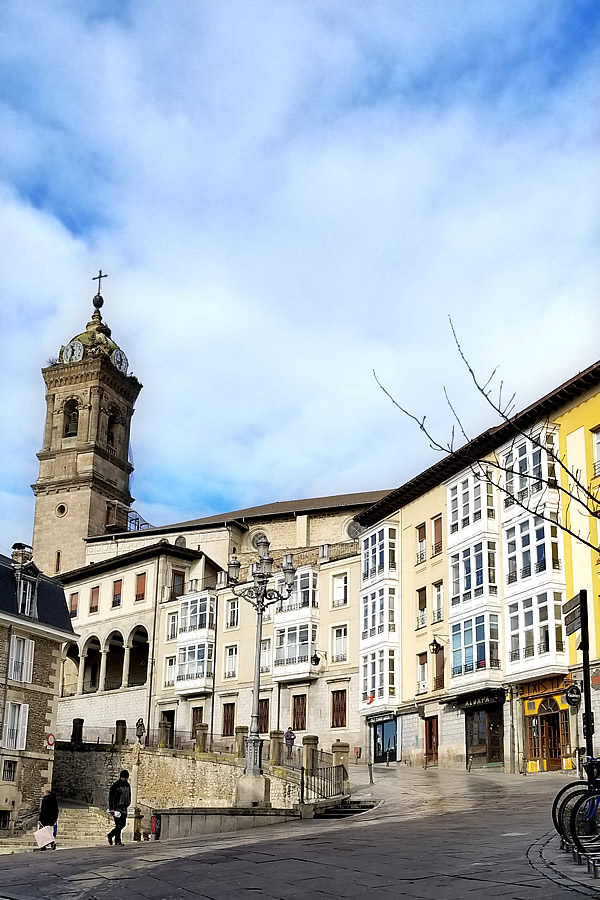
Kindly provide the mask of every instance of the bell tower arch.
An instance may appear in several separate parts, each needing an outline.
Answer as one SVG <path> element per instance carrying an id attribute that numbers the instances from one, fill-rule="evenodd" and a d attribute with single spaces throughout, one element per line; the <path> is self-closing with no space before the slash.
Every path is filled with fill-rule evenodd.
<path id="1" fill-rule="evenodd" d="M 85 537 L 127 529 L 128 512 L 133 500 L 128 489 L 133 468 L 128 458 L 130 428 L 135 402 L 143 385 L 130 373 L 126 355 L 112 338 L 111 330 L 101 317 L 103 298 L 99 291 L 93 299 L 94 312 L 84 331 L 61 348 L 58 360 L 42 369 L 46 390 L 46 417 L 43 446 L 37 455 L 40 462 L 39 476 L 32 488 L 36 497 L 33 539 L 33 551 L 36 564 L 49 575 L 85 565 Z"/>

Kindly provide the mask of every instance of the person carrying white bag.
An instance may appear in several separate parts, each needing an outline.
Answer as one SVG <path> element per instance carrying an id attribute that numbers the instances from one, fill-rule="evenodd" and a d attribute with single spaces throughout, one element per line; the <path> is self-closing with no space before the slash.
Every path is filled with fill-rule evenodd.
<path id="1" fill-rule="evenodd" d="M 115 826 L 107 835 L 108 843 L 112 845 L 114 839 L 115 845 L 122 845 L 121 834 L 126 824 L 128 808 L 131 802 L 131 789 L 128 781 L 130 773 L 126 770 L 121 771 L 119 780 L 112 784 L 109 791 L 108 807 L 108 811 L 114 818 Z"/>
<path id="2" fill-rule="evenodd" d="M 33 834 L 40 850 L 46 850 L 48 846 L 55 851 L 56 847 L 57 821 L 59 813 L 59 809 L 56 795 L 47 787 L 42 800 L 38 824 L 38 830 Z"/>

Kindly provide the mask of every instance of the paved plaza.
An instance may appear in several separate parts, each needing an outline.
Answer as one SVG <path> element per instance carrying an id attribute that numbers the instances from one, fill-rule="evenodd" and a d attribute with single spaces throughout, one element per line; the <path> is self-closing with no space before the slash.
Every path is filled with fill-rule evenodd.
<path id="1" fill-rule="evenodd" d="M 306 900 L 361 896 L 453 900 L 487 898 L 558 900 L 581 896 L 600 898 L 600 888 L 556 848 L 551 832 L 550 808 L 552 797 L 566 779 L 560 776 L 508 776 L 498 772 L 459 773 L 376 767 L 374 785 L 370 785 L 362 768 L 354 780 L 356 797 L 382 801 L 374 809 L 342 821 L 306 821 L 222 837 L 214 836 L 198 841 L 164 842 L 0 857 L 0 898 L 7 900 L 151 900 L 283 898 Z"/>

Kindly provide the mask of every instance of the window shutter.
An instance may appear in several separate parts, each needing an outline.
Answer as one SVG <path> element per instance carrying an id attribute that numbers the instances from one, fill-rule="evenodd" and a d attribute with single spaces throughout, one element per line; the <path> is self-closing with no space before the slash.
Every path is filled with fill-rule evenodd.
<path id="1" fill-rule="evenodd" d="M 32 640 L 26 640 L 25 643 L 24 659 L 23 664 L 23 682 L 32 683 L 33 667 L 35 642 Z"/>
<path id="2" fill-rule="evenodd" d="M 8 677 L 13 680 L 15 676 L 14 668 L 15 670 L 16 650 L 15 637 L 14 634 L 11 638 L 9 656 Z"/>
<path id="3" fill-rule="evenodd" d="M 21 750 L 27 749 L 26 748 L 29 706 L 26 704 L 21 704 L 20 710 L 16 749 Z"/>

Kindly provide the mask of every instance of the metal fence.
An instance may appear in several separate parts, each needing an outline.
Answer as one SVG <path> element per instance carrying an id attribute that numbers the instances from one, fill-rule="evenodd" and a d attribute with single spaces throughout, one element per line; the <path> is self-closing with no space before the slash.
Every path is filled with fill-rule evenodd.
<path id="1" fill-rule="evenodd" d="M 328 799 L 344 795 L 344 783 L 347 777 L 344 765 L 337 766 L 328 766 L 310 770 L 302 768 L 300 782 L 300 804 L 313 800 Z"/>

